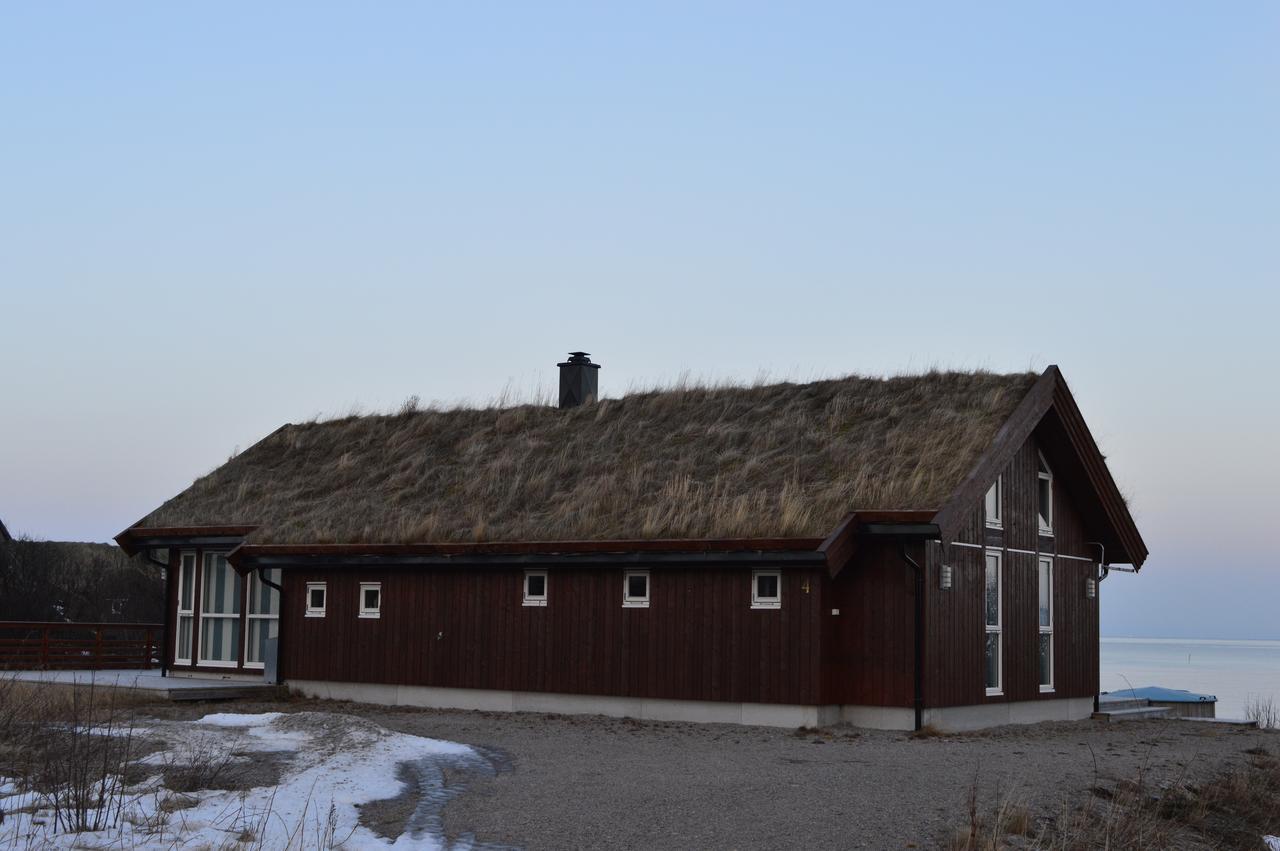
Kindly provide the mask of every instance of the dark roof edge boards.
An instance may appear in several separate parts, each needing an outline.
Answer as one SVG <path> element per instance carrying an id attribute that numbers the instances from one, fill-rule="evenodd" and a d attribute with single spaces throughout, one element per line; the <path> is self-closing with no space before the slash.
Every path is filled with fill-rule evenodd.
<path id="1" fill-rule="evenodd" d="M 484 566 L 527 565 L 577 567 L 722 565 L 726 566 L 825 567 L 833 577 L 851 560 L 856 536 L 863 534 L 896 534 L 937 537 L 938 529 L 931 521 L 934 511 L 863 511 L 849 514 L 828 538 L 656 539 L 597 541 L 389 544 L 263 545 L 241 544 L 227 558 L 242 573 L 262 567 L 293 567 Z"/>
<path id="2" fill-rule="evenodd" d="M 155 527 L 143 527 L 135 525 L 118 534 L 114 540 L 127 555 L 133 556 L 143 549 L 151 547 L 217 545 L 239 545 L 245 537 L 257 527 L 251 525 L 217 526 Z"/>
<path id="3" fill-rule="evenodd" d="M 859 536 L 871 534 L 877 535 L 892 534 L 907 537 L 927 536 L 935 539 L 940 532 L 934 521 L 936 512 L 932 510 L 903 510 L 893 511 L 865 510 L 851 513 L 845 516 L 837 527 L 819 546 L 818 551 L 824 554 L 829 575 L 835 578 L 853 558 Z"/>
<path id="4" fill-rule="evenodd" d="M 1103 509 L 1114 534 L 1123 547 L 1123 553 L 1108 552 L 1110 562 L 1132 564 L 1139 569 L 1149 553 L 1124 500 L 1058 366 L 1050 365 L 1032 387 L 1022 402 L 997 433 L 995 439 L 935 518 L 944 540 L 954 539 L 968 515 L 983 497 L 990 484 L 1006 467 L 1051 410 L 1055 412 L 1062 423 L 1074 451 L 1086 473 L 1088 481 Z"/>
<path id="5" fill-rule="evenodd" d="M 1149 552 L 1133 518 L 1126 501 L 1111 473 L 1104 457 L 1086 423 L 1074 397 L 1057 367 L 1050 367 L 1055 374 L 1054 407 L 1078 454 L 1094 490 L 1098 495 L 1116 535 L 1124 546 L 1127 562 L 1140 569 Z"/>
<path id="6" fill-rule="evenodd" d="M 13 540 L 4 524 L 3 521 L 0 521 L 0 542 L 9 542 Z"/>

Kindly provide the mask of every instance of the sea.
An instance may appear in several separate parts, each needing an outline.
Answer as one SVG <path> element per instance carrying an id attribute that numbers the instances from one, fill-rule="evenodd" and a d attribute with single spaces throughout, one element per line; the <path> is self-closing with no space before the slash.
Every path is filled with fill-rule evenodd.
<path id="1" fill-rule="evenodd" d="M 1214 695 L 1218 698 L 1216 716 L 1222 718 L 1244 718 L 1246 704 L 1252 699 L 1272 700 L 1280 708 L 1280 641 L 1248 640 L 1126 638 L 1101 638 L 1101 691 L 1121 691 L 1131 687 L 1158 686 Z"/>

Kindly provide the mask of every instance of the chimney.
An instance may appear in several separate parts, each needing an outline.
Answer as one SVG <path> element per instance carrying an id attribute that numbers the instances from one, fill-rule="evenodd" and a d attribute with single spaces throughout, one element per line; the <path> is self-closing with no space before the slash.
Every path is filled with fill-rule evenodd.
<path id="1" fill-rule="evenodd" d="M 560 376 L 559 407 L 563 409 L 576 407 L 596 400 L 598 392 L 598 372 L 600 365 L 591 363 L 588 352 L 571 352 L 568 361 L 557 364 Z"/>

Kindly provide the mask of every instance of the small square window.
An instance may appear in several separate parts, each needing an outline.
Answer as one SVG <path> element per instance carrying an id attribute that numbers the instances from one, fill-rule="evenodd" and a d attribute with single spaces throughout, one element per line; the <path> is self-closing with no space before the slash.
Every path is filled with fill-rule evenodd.
<path id="1" fill-rule="evenodd" d="M 781 571 L 754 571 L 752 578 L 752 594 L 751 607 L 757 609 L 776 609 L 781 607 Z"/>
<path id="2" fill-rule="evenodd" d="M 647 571 L 633 571 L 625 573 L 624 580 L 624 607 L 647 608 L 649 604 L 649 575 Z"/>
<path id="3" fill-rule="evenodd" d="M 542 571 L 526 571 L 524 579 L 524 587 L 523 606 L 547 606 L 547 574 Z"/>
<path id="4" fill-rule="evenodd" d="M 380 583 L 360 583 L 360 605 L 359 618 L 380 618 L 381 587 Z"/>
<path id="5" fill-rule="evenodd" d="M 307 583 L 306 588 L 307 593 L 306 600 L 306 617 L 324 617 L 326 609 L 326 583 Z"/>

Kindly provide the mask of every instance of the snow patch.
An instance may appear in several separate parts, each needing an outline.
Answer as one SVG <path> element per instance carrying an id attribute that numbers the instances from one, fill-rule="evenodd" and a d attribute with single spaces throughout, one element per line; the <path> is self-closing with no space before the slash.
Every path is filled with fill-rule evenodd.
<path id="1" fill-rule="evenodd" d="M 190 760 L 193 747 L 217 759 L 242 763 L 273 753 L 282 763 L 279 784 L 235 791 L 203 790 L 178 794 L 163 787 L 163 772 L 128 788 L 114 825 L 106 830 L 76 834 L 58 833 L 47 813 L 48 801 L 31 792 L 19 793 L 7 778 L 0 778 L 0 791 L 10 815 L 0 826 L 0 846 L 67 848 L 152 848 L 233 846 L 238 841 L 257 848 L 320 847 L 409 847 L 429 849 L 442 847 L 438 818 L 411 821 L 405 834 L 391 842 L 359 825 L 360 806 L 399 795 L 407 785 L 397 778 L 397 766 L 409 763 L 418 778 L 443 787 L 443 766 L 488 765 L 487 759 L 466 745 L 394 732 L 360 717 L 311 712 L 289 714 L 275 712 L 258 714 L 216 713 L 192 722 L 156 722 L 136 731 L 137 736 L 162 738 L 177 745 L 139 761 L 150 766 L 170 766 Z M 428 797 L 441 790 L 426 787 Z M 18 812 L 30 806 L 35 812 Z"/>

